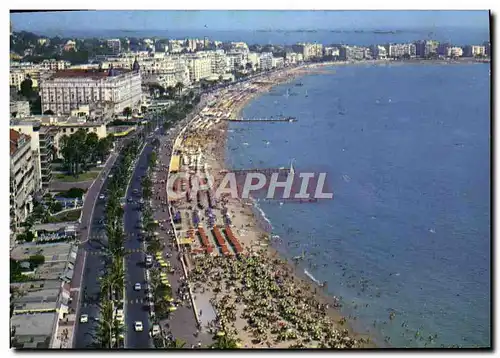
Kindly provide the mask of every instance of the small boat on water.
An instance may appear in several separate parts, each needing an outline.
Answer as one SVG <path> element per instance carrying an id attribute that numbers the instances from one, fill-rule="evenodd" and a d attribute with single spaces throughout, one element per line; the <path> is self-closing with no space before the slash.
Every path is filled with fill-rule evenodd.
<path id="1" fill-rule="evenodd" d="M 296 83 L 295 86 L 299 87 L 304 85 L 302 84 L 304 83 L 298 82 L 300 83 Z"/>

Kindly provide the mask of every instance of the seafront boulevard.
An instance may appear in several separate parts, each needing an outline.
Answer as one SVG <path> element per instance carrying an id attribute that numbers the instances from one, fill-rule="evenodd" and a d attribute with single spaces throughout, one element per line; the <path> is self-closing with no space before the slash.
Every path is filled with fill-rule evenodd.
<path id="1" fill-rule="evenodd" d="M 176 243 L 181 247 L 182 256 L 186 261 L 187 275 L 194 309 L 201 326 L 201 332 L 212 334 L 217 341 L 225 337 L 226 343 L 239 347 L 252 348 L 322 347 L 340 348 L 372 346 L 368 338 L 354 334 L 346 320 L 335 308 L 338 304 L 337 299 L 328 297 L 320 286 L 296 273 L 294 267 L 279 257 L 276 251 L 270 246 L 271 240 L 270 234 L 260 224 L 250 207 L 251 202 L 225 197 L 218 201 L 209 190 L 190 193 L 191 186 L 189 181 L 173 184 L 177 190 L 180 184 L 187 194 L 181 199 L 168 198 Z M 227 118 L 238 118 L 242 109 L 249 101 L 278 84 L 290 81 L 304 74 L 325 70 L 322 64 L 298 67 L 276 72 L 228 87 L 211 94 L 212 99 L 188 124 L 175 140 L 168 170 L 169 174 L 206 172 L 215 178 L 215 182 L 220 181 L 220 173 L 224 171 L 224 154 L 228 122 Z"/>

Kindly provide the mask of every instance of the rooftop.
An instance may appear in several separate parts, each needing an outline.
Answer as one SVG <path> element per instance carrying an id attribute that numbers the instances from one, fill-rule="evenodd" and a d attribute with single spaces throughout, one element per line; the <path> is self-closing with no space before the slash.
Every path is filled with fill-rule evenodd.
<path id="1" fill-rule="evenodd" d="M 11 317 L 11 321 L 12 339 L 13 337 L 12 345 L 17 348 L 48 348 L 49 346 L 55 321 L 59 314 L 55 312 L 53 313 L 44 313 L 32 314 L 14 315 Z"/>
<path id="2" fill-rule="evenodd" d="M 25 291 L 24 295 L 18 298 L 13 301 L 14 307 L 14 314 L 24 313 L 47 312 L 56 311 L 58 303 L 58 298 L 60 294 L 60 286 L 56 288 L 43 288 L 33 289 L 29 291 Z"/>
<path id="3" fill-rule="evenodd" d="M 10 129 L 10 155 L 12 155 L 18 150 L 20 146 L 24 144 L 25 141 L 30 139 L 30 136 L 24 134 L 12 129 Z"/>
<path id="4" fill-rule="evenodd" d="M 42 244 L 28 243 L 15 247 L 11 252 L 11 258 L 17 260 L 26 260 L 33 255 L 43 255 L 45 259 L 44 263 L 36 268 L 34 277 L 38 279 L 51 280 L 57 280 L 59 279 L 67 282 L 71 281 L 74 271 L 74 263 L 76 259 L 78 247 L 70 243 L 54 243 Z"/>
<path id="5" fill-rule="evenodd" d="M 64 70 L 58 71 L 51 76 L 51 79 L 57 79 L 80 78 L 88 78 L 96 80 L 103 79 L 109 76 L 109 71 L 101 71 L 93 69 L 68 69 Z M 114 74 L 119 75 L 130 71 L 122 69 L 114 69 Z"/>

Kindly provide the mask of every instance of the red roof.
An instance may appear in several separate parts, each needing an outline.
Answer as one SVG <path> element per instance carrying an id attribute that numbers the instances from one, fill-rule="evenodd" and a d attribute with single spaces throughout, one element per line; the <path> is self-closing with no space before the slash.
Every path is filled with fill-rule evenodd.
<path id="1" fill-rule="evenodd" d="M 16 151 L 17 150 L 19 145 L 19 140 L 22 138 L 26 138 L 28 141 L 30 138 L 30 136 L 23 134 L 15 130 L 11 129 L 10 130 L 10 154 L 13 155 Z"/>

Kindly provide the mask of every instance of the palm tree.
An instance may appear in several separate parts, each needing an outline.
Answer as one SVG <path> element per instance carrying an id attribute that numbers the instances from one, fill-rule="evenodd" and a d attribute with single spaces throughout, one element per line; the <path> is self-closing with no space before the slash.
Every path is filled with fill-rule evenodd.
<path id="1" fill-rule="evenodd" d="M 182 91 L 182 90 L 184 87 L 183 83 L 179 82 L 177 82 L 176 86 L 175 84 L 175 88 L 177 91 L 179 96 L 181 95 Z"/>
<path id="2" fill-rule="evenodd" d="M 166 343 L 165 348 L 170 349 L 179 349 L 183 348 L 186 344 L 186 342 L 177 338 L 174 339 L 176 340 L 167 340 Z"/>
<path id="3" fill-rule="evenodd" d="M 234 349 L 238 348 L 238 340 L 225 334 L 224 335 L 215 337 L 215 343 L 209 346 L 211 347 L 209 348 L 218 349 Z"/>
<path id="4" fill-rule="evenodd" d="M 132 109 L 129 107 L 125 107 L 123 110 L 123 115 L 127 117 L 127 121 L 128 119 L 132 114 Z"/>

